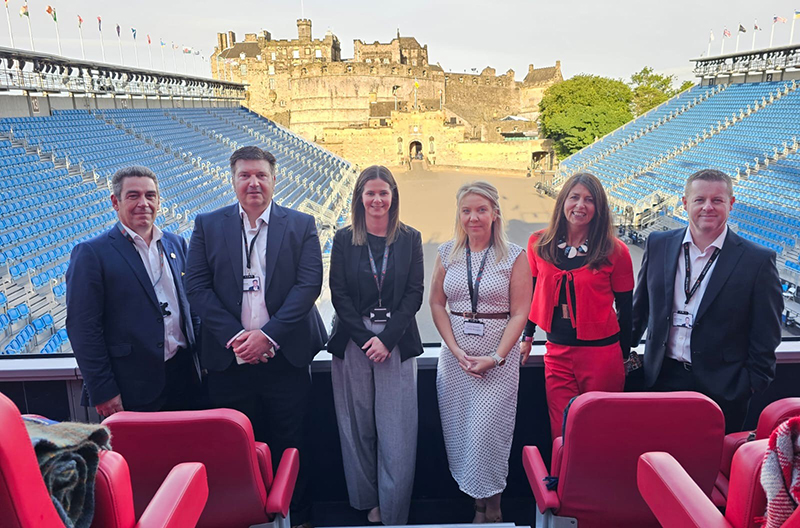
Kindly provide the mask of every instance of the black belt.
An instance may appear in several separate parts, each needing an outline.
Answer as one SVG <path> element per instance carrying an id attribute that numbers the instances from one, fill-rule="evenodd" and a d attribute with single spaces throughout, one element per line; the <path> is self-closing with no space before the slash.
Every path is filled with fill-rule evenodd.
<path id="1" fill-rule="evenodd" d="M 685 370 L 691 372 L 692 370 L 692 363 L 680 361 L 672 358 L 667 357 L 664 359 L 666 359 L 673 362 L 678 364 Z"/>
<path id="2" fill-rule="evenodd" d="M 456 312 L 451 310 L 450 313 L 454 315 L 462 317 L 466 319 L 507 319 L 511 316 L 509 312 L 495 313 L 490 313 Z"/>

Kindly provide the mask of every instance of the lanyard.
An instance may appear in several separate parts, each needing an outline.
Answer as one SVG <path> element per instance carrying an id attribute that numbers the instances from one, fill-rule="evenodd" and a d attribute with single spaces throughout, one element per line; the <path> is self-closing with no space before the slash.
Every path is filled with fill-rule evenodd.
<path id="1" fill-rule="evenodd" d="M 164 271 L 164 249 L 161 240 L 157 240 L 156 243 L 158 251 L 160 268 L 160 272 L 158 278 L 152 284 L 153 288 L 154 287 L 159 284 L 163 277 Z M 118 225 L 120 230 L 129 242 L 136 247 L 136 244 L 133 238 L 120 222 Z"/>
<path id="2" fill-rule="evenodd" d="M 686 273 L 684 284 L 684 290 L 686 297 L 685 304 L 688 304 L 691 298 L 697 290 L 711 267 L 717 258 L 720 252 L 720 248 L 715 248 L 715 249 L 705 266 L 696 280 L 693 286 L 690 289 L 691 273 L 691 268 L 689 252 L 690 244 L 691 243 L 687 242 L 684 245 L 684 250 Z"/>
<path id="3" fill-rule="evenodd" d="M 256 244 L 256 241 L 264 224 L 264 223 L 261 224 L 255 234 L 250 243 L 248 244 L 244 222 L 240 216 L 243 241 L 244 241 L 247 259 L 247 269 L 250 270 L 251 266 L 251 258 L 252 252 Z"/>
<path id="4" fill-rule="evenodd" d="M 385 246 L 382 262 L 382 266 L 380 280 L 379 280 L 375 262 L 370 246 L 367 244 L 368 253 L 371 270 L 378 292 L 378 306 L 382 308 L 381 293 L 387 271 L 387 266 L 389 251 L 389 246 L 387 243 Z"/>
<path id="5" fill-rule="evenodd" d="M 483 257 L 473 286 L 472 270 L 471 255 L 471 251 L 467 243 L 466 250 L 466 257 L 468 280 L 468 284 L 472 310 L 473 315 L 477 313 L 479 293 L 479 288 L 486 262 L 489 252 L 488 247 Z"/>

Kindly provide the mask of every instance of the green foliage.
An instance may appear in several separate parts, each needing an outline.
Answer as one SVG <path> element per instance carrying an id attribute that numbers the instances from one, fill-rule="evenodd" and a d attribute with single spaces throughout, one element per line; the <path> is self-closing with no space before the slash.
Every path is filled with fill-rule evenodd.
<path id="1" fill-rule="evenodd" d="M 694 83 L 690 81 L 685 81 L 677 90 L 672 86 L 676 79 L 674 75 L 667 76 L 655 73 L 652 67 L 644 67 L 641 71 L 634 73 L 631 77 L 630 85 L 633 92 L 633 111 L 635 116 L 639 116 L 645 113 L 649 110 L 661 104 L 677 94 L 691 87 Z"/>
<path id="2" fill-rule="evenodd" d="M 623 81 L 590 75 L 579 75 L 547 88 L 540 105 L 541 128 L 544 136 L 554 141 L 556 152 L 562 159 L 588 145 L 598 138 L 614 130 L 632 119 L 631 106 L 633 95 L 631 90 Z"/>

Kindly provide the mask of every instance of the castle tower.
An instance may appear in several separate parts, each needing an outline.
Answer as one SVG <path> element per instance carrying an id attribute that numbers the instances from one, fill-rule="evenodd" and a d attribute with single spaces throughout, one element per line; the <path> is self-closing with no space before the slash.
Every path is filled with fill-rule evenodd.
<path id="1" fill-rule="evenodd" d="M 312 41 L 312 23 L 310 19 L 297 19 L 298 39 L 301 41 Z"/>

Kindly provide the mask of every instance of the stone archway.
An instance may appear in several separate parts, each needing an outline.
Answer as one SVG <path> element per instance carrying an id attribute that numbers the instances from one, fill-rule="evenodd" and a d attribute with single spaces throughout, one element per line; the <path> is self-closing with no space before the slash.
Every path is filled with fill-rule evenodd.
<path id="1" fill-rule="evenodd" d="M 409 158 L 413 160 L 414 159 L 423 159 L 423 147 L 420 141 L 415 140 L 410 143 L 409 148 Z"/>

